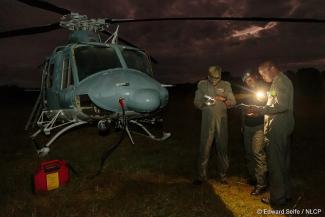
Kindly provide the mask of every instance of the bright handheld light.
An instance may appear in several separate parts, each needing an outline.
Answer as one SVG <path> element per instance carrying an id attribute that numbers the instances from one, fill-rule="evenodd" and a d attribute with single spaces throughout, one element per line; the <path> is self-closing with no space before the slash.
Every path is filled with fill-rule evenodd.
<path id="1" fill-rule="evenodd" d="M 204 97 L 206 100 L 205 104 L 208 106 L 214 105 L 216 101 L 213 97 L 206 95 L 204 95 Z"/>
<path id="2" fill-rule="evenodd" d="M 255 94 L 257 100 L 260 101 L 264 100 L 266 96 L 266 93 L 263 91 L 257 91 Z"/>

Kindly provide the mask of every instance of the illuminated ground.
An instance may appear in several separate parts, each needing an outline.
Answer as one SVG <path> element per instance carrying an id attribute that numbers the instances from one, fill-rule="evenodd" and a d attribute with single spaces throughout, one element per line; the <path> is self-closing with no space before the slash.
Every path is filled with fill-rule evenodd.
<path id="1" fill-rule="evenodd" d="M 1 179 L 0 216 L 158 216 L 228 217 L 237 216 L 249 217 L 256 216 L 257 209 L 271 209 L 260 203 L 259 197 L 249 197 L 251 187 L 245 184 L 245 169 L 238 114 L 237 110 L 229 113 L 230 136 L 229 151 L 230 159 L 230 186 L 225 186 L 213 179 L 215 175 L 215 155 L 211 159 L 210 170 L 211 180 L 206 184 L 200 187 L 193 186 L 191 182 L 194 172 L 197 144 L 199 139 L 200 113 L 192 106 L 193 92 L 191 88 L 182 90 L 172 91 L 170 104 L 166 111 L 166 126 L 173 134 L 172 138 L 164 142 L 159 143 L 140 136 L 135 135 L 136 144 L 132 145 L 127 138 L 107 162 L 103 174 L 93 179 L 89 179 L 95 172 L 98 166 L 101 153 L 110 145 L 114 144 L 118 139 L 119 134 L 114 132 L 106 137 L 99 136 L 95 128 L 87 127 L 81 128 L 65 135 L 56 142 L 53 149 L 47 159 L 67 159 L 80 173 L 80 178 L 73 175 L 70 183 L 66 186 L 48 193 L 37 195 L 32 194 L 31 187 L 31 176 L 36 168 L 38 163 L 34 148 L 23 130 L 23 127 L 33 104 L 29 100 L 11 99 L 1 105 L 2 122 L 0 148 L 1 152 L 0 165 Z M 292 151 L 292 172 L 295 195 L 294 202 L 285 208 L 291 208 L 296 204 L 297 209 L 305 208 L 310 209 L 318 208 L 323 209 L 323 214 L 318 216 L 324 216 L 325 173 L 324 168 L 325 159 L 324 132 L 323 127 L 325 106 L 323 101 L 299 97 L 296 101 L 296 110 L 297 124 Z"/>

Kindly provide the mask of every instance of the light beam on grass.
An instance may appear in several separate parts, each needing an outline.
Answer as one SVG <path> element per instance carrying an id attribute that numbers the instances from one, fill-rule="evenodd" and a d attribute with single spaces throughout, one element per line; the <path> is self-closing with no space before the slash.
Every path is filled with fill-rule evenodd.
<path id="1" fill-rule="evenodd" d="M 248 185 L 243 182 L 240 182 L 238 177 L 229 177 L 229 185 L 223 185 L 218 182 L 214 181 L 209 181 L 209 185 L 210 185 L 213 191 L 223 202 L 227 208 L 233 213 L 235 217 L 241 217 L 264 216 L 257 214 L 257 210 L 260 209 L 264 210 L 265 209 L 269 210 L 273 209 L 269 206 L 264 204 L 260 201 L 260 197 L 252 197 L 250 194 L 252 187 Z M 279 217 L 284 215 L 266 215 L 272 217 Z"/>

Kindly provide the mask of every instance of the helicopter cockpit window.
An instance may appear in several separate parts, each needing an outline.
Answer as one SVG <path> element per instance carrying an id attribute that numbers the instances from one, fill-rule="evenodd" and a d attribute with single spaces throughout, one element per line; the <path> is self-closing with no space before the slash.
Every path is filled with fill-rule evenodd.
<path id="1" fill-rule="evenodd" d="M 123 51 L 123 55 L 127 65 L 130 68 L 138 70 L 150 75 L 152 75 L 152 73 L 149 61 L 148 62 L 148 58 L 143 52 L 137 51 L 139 50 L 124 49 Z"/>
<path id="2" fill-rule="evenodd" d="M 113 48 L 109 47 L 97 47 L 83 46 L 81 47 L 76 48 L 75 53 L 75 57 L 78 70 L 79 81 L 80 81 L 91 75 L 103 70 L 104 70 L 122 67 L 118 57 Z"/>

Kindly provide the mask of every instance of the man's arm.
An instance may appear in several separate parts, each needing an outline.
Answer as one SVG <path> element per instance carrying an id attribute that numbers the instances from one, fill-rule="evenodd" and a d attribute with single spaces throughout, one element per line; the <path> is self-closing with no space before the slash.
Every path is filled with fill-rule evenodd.
<path id="1" fill-rule="evenodd" d="M 204 106 L 204 94 L 202 89 L 203 81 L 200 81 L 197 86 L 197 89 L 195 93 L 194 104 L 198 109 L 202 109 Z"/>
<path id="2" fill-rule="evenodd" d="M 236 101 L 234 95 L 232 91 L 231 84 L 227 82 L 227 97 L 225 103 L 228 108 L 229 108 L 235 105 L 236 103 Z"/>
<path id="3" fill-rule="evenodd" d="M 285 112 L 289 109 L 289 107 L 290 91 L 288 86 L 282 81 L 278 81 L 274 86 L 273 93 L 272 90 L 270 94 L 274 94 L 274 102 L 272 105 L 258 106 L 255 108 L 252 109 L 255 110 L 256 110 L 262 114 L 275 114 Z"/>
<path id="4" fill-rule="evenodd" d="M 263 107 L 263 110 L 264 114 L 273 114 L 285 112 L 289 109 L 289 99 L 290 97 L 289 88 L 282 80 L 275 85 L 275 103 L 272 105 L 267 105 Z"/>

